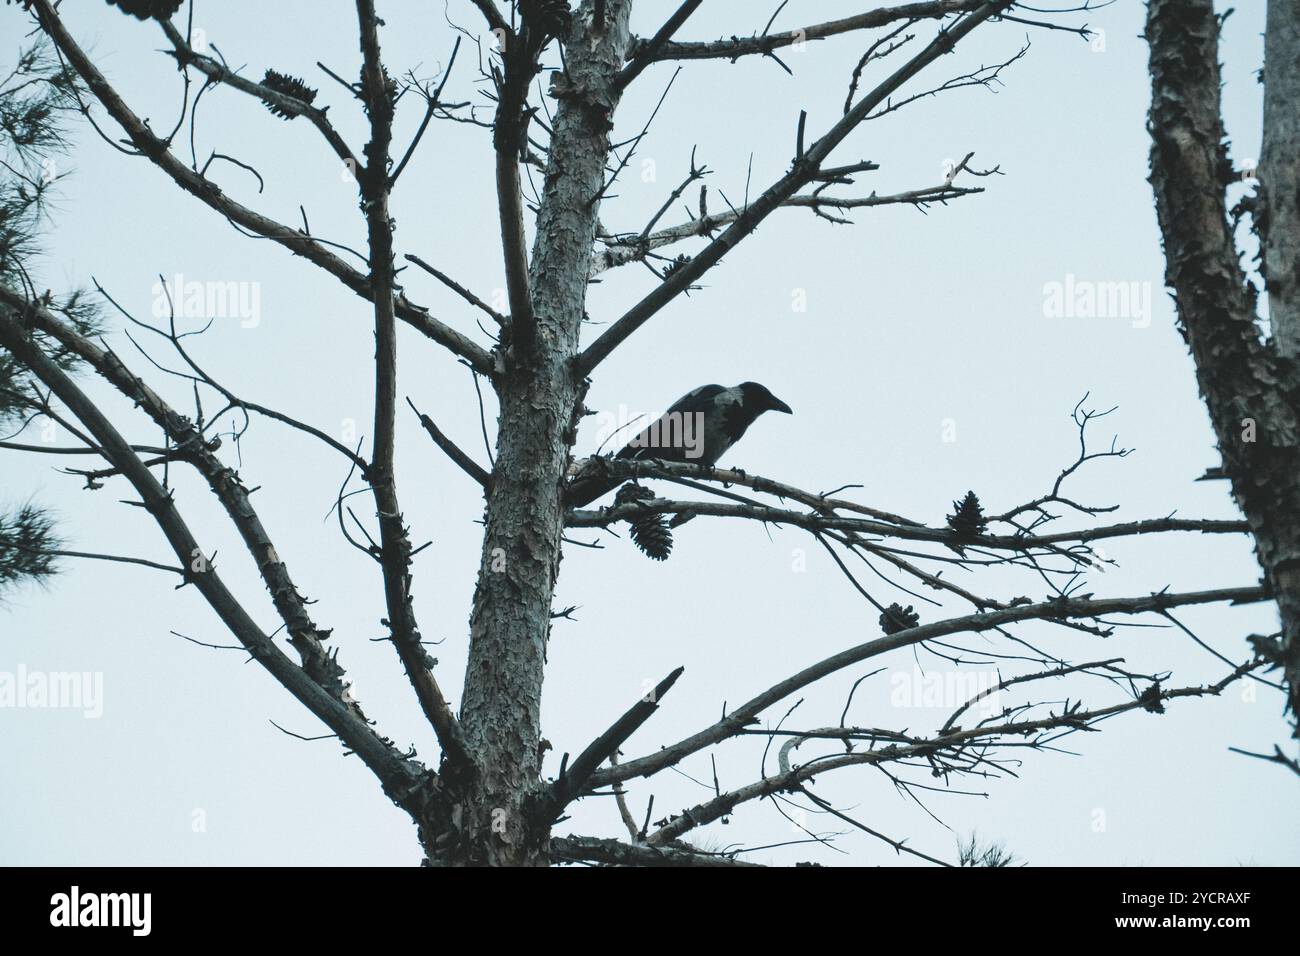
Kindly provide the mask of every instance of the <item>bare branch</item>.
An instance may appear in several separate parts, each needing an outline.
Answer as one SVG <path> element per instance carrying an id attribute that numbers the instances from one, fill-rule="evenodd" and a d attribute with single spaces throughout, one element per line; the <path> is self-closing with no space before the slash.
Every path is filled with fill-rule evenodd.
<path id="1" fill-rule="evenodd" d="M 651 252 L 690 238 L 710 236 L 720 228 L 735 222 L 749 212 L 751 205 L 710 214 L 647 234 L 632 237 L 614 236 L 602 239 L 606 247 L 593 258 L 592 276 L 631 262 L 644 261 Z M 942 203 L 986 191 L 981 187 L 955 187 L 949 178 L 942 184 L 880 196 L 874 192 L 865 197 L 839 197 L 826 195 L 822 185 L 816 192 L 789 197 L 778 204 L 783 208 L 808 208 L 821 215 L 826 209 L 843 210 L 905 204 L 923 208 L 931 203 Z M 815 178 L 820 179 L 829 175 L 828 171 Z M 838 223 L 848 222 L 841 218 L 833 218 Z"/>
<path id="2" fill-rule="evenodd" d="M 650 49 L 649 42 L 639 43 L 633 47 L 633 58 L 648 61 L 672 60 L 725 59 L 734 61 L 745 55 L 770 55 L 774 50 L 810 40 L 818 40 L 855 31 L 879 27 L 901 20 L 937 19 L 953 14 L 977 11 L 986 0 L 927 0 L 891 7 L 885 7 L 852 16 L 774 33 L 701 42 L 662 42 L 655 51 Z"/>
<path id="3" fill-rule="evenodd" d="M 685 0 L 649 41 L 640 42 L 634 39 L 629 49 L 628 61 L 617 80 L 618 87 L 625 87 L 635 79 L 648 66 L 658 58 L 658 54 L 675 33 L 698 8 L 704 0 Z"/>
<path id="4" fill-rule="evenodd" d="M 137 148 L 184 190 L 190 193 L 234 223 L 262 237 L 272 240 L 330 273 L 363 298 L 374 299 L 367 276 L 338 258 L 313 237 L 263 216 L 226 196 L 217 185 L 182 163 L 126 104 L 68 32 L 49 0 L 33 0 L 32 8 L 37 14 L 42 28 Z M 430 316 L 428 312 L 399 295 L 394 303 L 397 315 L 429 338 L 463 358 L 484 374 L 492 374 L 494 364 L 488 352 L 465 336 Z"/>
<path id="5" fill-rule="evenodd" d="M 183 579 L 188 579 L 190 573 L 184 568 L 171 566 L 146 559 L 128 556 L 50 548 L 28 549 L 14 541 L 8 546 L 35 554 L 103 561 L 113 563 L 125 563 L 149 568 L 179 575 Z"/>
<path id="6" fill-rule="evenodd" d="M 915 757 L 928 757 L 945 750 L 961 752 L 977 741 L 995 741 L 999 738 L 1013 739 L 1056 729 L 1089 730 L 1094 723 L 1119 714 L 1135 710 L 1162 710 L 1163 702 L 1183 697 L 1218 695 L 1224 687 L 1258 664 L 1250 663 L 1241 666 L 1216 684 L 1164 690 L 1153 684 L 1155 691 L 1122 703 L 1086 711 L 1080 707 L 1068 708 L 1043 718 L 982 725 L 968 729 L 953 729 L 930 738 L 917 738 L 914 742 L 813 760 L 800 766 L 789 768 L 685 810 L 648 835 L 646 842 L 652 846 L 670 843 L 691 830 L 727 815 L 742 803 L 784 792 L 800 790 L 805 781 L 843 767 L 880 764 Z"/>
<path id="7" fill-rule="evenodd" d="M 761 865 L 738 860 L 730 854 L 707 853 L 685 844 L 672 843 L 662 846 L 634 846 L 611 839 L 571 836 L 552 838 L 551 851 L 554 858 L 560 861 L 575 863 L 582 862 L 613 866 L 662 867 L 761 867 Z"/>
<path id="8" fill-rule="evenodd" d="M 410 144 L 390 176 L 390 186 L 396 183 L 415 153 L 432 119 L 443 105 L 440 101 L 441 94 L 449 79 L 460 47 L 461 37 L 457 36 L 454 42 L 447 66 L 443 72 L 442 81 L 431 94 L 422 86 L 416 86 L 426 98 L 426 112 Z"/>
<path id="9" fill-rule="evenodd" d="M 444 453 L 483 488 L 487 489 L 491 482 L 491 475 L 442 432 L 428 416 L 418 410 L 408 397 L 406 402 L 416 414 L 425 430 Z"/>
<path id="10" fill-rule="evenodd" d="M 954 545 L 968 544 L 985 548 L 1024 552 L 1036 548 L 1145 534 L 1179 531 L 1215 534 L 1222 533 L 1244 533 L 1249 529 L 1244 522 L 1235 520 L 1161 518 L 1132 521 L 1071 531 L 1016 536 L 985 535 L 965 541 L 951 530 L 912 526 L 897 526 L 879 521 L 782 509 L 759 504 L 735 504 L 713 501 L 674 501 L 657 498 L 595 511 L 581 510 L 571 512 L 567 524 L 571 527 L 604 527 L 614 522 L 651 514 L 670 514 L 688 516 L 737 517 L 780 525 L 790 525 L 812 531 L 838 530 Z"/>
<path id="11" fill-rule="evenodd" d="M 938 637 L 963 632 L 981 632 L 1019 621 L 1068 618 L 1091 619 L 1114 614 L 1135 615 L 1189 605 L 1226 602 L 1247 603 L 1268 600 L 1267 590 L 1257 586 L 1184 593 L 1160 592 L 1144 597 L 1054 600 L 968 615 L 906 629 L 850 648 L 818 662 L 762 692 L 708 728 L 648 756 L 620 764 L 616 769 L 597 770 L 590 785 L 597 788 L 613 782 L 651 775 L 679 762 L 683 757 L 736 735 L 750 725 L 763 710 L 810 684 L 847 667 L 901 647 L 910 646 Z"/>
<path id="12" fill-rule="evenodd" d="M 193 50 L 185 38 L 169 20 L 158 20 L 159 24 L 174 48 L 174 55 L 182 69 L 191 65 L 215 83 L 224 84 L 256 98 L 288 117 L 305 116 L 321 133 L 339 159 L 355 170 L 358 164 L 355 155 L 327 118 L 326 110 L 316 108 L 301 100 L 240 76 L 219 61 Z"/>
<path id="13" fill-rule="evenodd" d="M 448 761 L 463 767 L 473 766 L 461 728 L 431 670 L 432 661 L 422 646 L 410 590 L 411 545 L 397 496 L 395 466 L 397 348 L 392 227 L 389 211 L 391 180 L 388 171 L 395 93 L 380 56 L 377 17 L 373 0 L 356 0 L 363 61 L 362 90 L 372 134 L 365 149 L 366 163 L 359 177 L 367 223 L 370 267 L 369 286 L 373 293 L 376 332 L 374 442 L 369 479 L 376 505 L 380 534 L 380 556 L 389 626 L 394 644 L 425 715 L 434 728 Z"/>
<path id="14" fill-rule="evenodd" d="M 1279 747 L 1275 745 L 1273 754 L 1261 754 L 1234 747 L 1228 747 L 1229 751 L 1246 756 L 1280 764 L 1300 776 L 1300 760 L 1287 756 Z"/>
<path id="15" fill-rule="evenodd" d="M 347 686 L 334 656 L 322 645 L 332 632 L 319 628 L 310 617 L 304 601 L 249 498 L 249 494 L 236 473 L 221 462 L 194 423 L 168 406 L 152 389 L 127 369 L 117 356 L 82 337 L 47 310 L 0 285 L 0 308 L 7 308 L 87 362 L 105 380 L 144 411 L 163 430 L 172 445 L 168 456 L 183 457 L 202 475 L 236 527 L 267 588 L 296 649 L 302 657 L 305 667 L 312 678 L 343 700 Z M 211 559 L 204 553 L 189 553 L 184 560 L 187 566 L 209 567 Z M 131 477 L 104 449 L 115 472 Z M 147 471 L 149 466 L 133 454 L 131 464 Z"/>
<path id="16" fill-rule="evenodd" d="M 721 234 L 609 327 L 576 360 L 577 374 L 587 375 L 624 340 L 720 261 L 723 256 L 751 234 L 768 215 L 815 178 L 831 152 L 887 97 L 937 59 L 951 51 L 957 43 L 982 23 L 1004 10 L 1013 0 L 988 0 L 948 29 L 943 31 L 922 50 L 872 91 L 792 164 L 790 171 L 756 200 Z"/>
<path id="17" fill-rule="evenodd" d="M 378 777 L 390 797 L 418 818 L 423 812 L 423 788 L 430 771 L 397 751 L 389 741 L 375 733 L 355 705 L 328 691 L 302 668 L 294 664 L 257 625 L 228 589 L 211 563 L 201 562 L 192 575 L 192 582 L 235 637 L 270 674 L 334 732 Z M 12 309 L 0 307 L 0 342 L 53 392 L 84 425 L 139 494 L 179 560 L 187 567 L 205 553 L 180 515 L 168 493 L 93 402 L 51 359 L 32 343 Z"/>
<path id="18" fill-rule="evenodd" d="M 509 25 L 506 21 L 493 0 L 470 0 L 480 10 L 487 22 L 490 29 L 495 32 L 500 31 L 503 36 L 509 36 L 512 32 Z"/>
<path id="19" fill-rule="evenodd" d="M 476 296 L 466 288 L 419 257 L 408 253 L 404 258 L 426 272 L 433 276 L 472 305 L 485 313 L 499 326 L 503 328 L 508 325 L 509 319 L 497 311 Z"/>
<path id="20" fill-rule="evenodd" d="M 672 687 L 684 671 L 685 667 L 678 667 L 660 682 L 653 690 L 634 705 L 580 754 L 570 767 L 562 766 L 559 777 L 553 787 L 544 812 L 552 819 L 558 816 L 572 799 L 582 792 L 591 776 L 600 765 L 616 753 L 623 743 L 653 715 L 663 697 Z"/>

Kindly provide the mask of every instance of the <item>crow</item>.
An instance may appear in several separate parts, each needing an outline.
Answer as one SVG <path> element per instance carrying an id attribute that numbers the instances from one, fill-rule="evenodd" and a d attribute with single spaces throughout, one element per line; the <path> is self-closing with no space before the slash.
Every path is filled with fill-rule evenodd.
<path id="1" fill-rule="evenodd" d="M 791 408 L 772 394 L 765 386 L 750 381 L 728 388 L 715 384 L 698 387 L 679 399 L 662 416 L 631 440 L 615 457 L 622 459 L 638 459 L 693 463 L 712 467 L 724 453 L 741 438 L 751 424 L 766 410 L 792 414 Z M 580 471 L 567 485 L 564 498 L 567 507 L 584 507 L 620 484 L 626 479 L 609 477 L 602 474 L 584 474 Z"/>

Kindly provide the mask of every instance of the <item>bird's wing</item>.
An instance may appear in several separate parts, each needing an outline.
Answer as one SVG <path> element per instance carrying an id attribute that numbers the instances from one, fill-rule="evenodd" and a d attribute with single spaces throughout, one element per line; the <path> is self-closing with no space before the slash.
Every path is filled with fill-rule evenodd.
<path id="1" fill-rule="evenodd" d="M 617 454 L 618 458 L 656 458 L 666 460 L 677 460 L 685 457 L 683 449 L 665 446 L 657 439 L 674 432 L 668 425 L 675 420 L 679 423 L 688 415 L 703 415 L 707 421 L 710 412 L 715 410 L 718 396 L 730 390 L 716 383 L 698 387 L 680 398 L 654 423 L 644 429 Z"/>
<path id="2" fill-rule="evenodd" d="M 669 408 L 667 413 L 685 413 L 706 411 L 712 407 L 718 395 L 730 390 L 720 385 L 711 384 L 698 387 L 680 398 Z"/>
<path id="3" fill-rule="evenodd" d="M 746 406 L 743 393 L 737 388 L 727 389 L 714 398 L 714 413 L 705 419 L 704 442 L 706 463 L 715 464 L 722 455 L 743 436 L 758 414 L 754 409 Z"/>

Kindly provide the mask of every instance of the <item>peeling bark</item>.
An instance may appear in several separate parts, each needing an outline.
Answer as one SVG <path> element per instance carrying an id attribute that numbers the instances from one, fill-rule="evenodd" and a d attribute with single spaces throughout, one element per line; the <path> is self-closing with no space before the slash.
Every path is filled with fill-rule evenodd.
<path id="1" fill-rule="evenodd" d="M 1080 461 L 1064 470 L 1049 493 L 995 517 L 1009 533 L 934 528 L 860 503 L 729 470 L 640 461 L 629 475 L 733 483 L 778 500 L 682 501 L 655 499 L 565 515 L 563 492 L 590 371 L 784 206 L 832 209 L 937 201 L 979 191 L 952 185 L 968 154 L 941 186 L 858 199 L 822 192 L 878 165 L 865 159 L 828 169 L 829 156 L 868 118 L 928 95 L 893 96 L 981 24 L 999 20 L 1087 32 L 1014 17 L 1012 0 L 929 0 L 883 8 L 795 31 L 700 43 L 672 39 L 702 0 L 684 0 L 649 42 L 629 37 L 630 0 L 515 0 L 508 23 L 494 0 L 473 0 L 502 45 L 487 61 L 498 99 L 492 139 L 509 317 L 415 255 L 405 256 L 494 320 L 502 335 L 491 353 L 406 300 L 396 280 L 390 193 L 435 113 L 460 108 L 439 100 L 460 40 L 435 91 L 408 76 L 427 103 L 425 119 L 400 162 L 392 166 L 392 127 L 399 88 L 382 61 L 376 0 L 356 0 L 363 67 L 357 93 L 370 124 L 369 142 L 355 154 L 321 108 L 232 73 L 164 23 L 179 64 L 268 105 L 285 118 L 306 117 L 356 175 L 369 240 L 365 272 L 344 263 L 324 240 L 277 223 L 227 197 L 203 172 L 186 165 L 127 105 L 67 32 L 52 0 L 26 0 L 39 25 L 144 159 L 229 221 L 304 257 L 375 305 L 375 410 L 371 459 L 289 416 L 239 400 L 190 362 L 174 331 L 167 337 L 203 381 L 229 401 L 312 435 L 347 458 L 374 496 L 379 543 L 366 550 L 381 562 L 389 634 L 443 753 L 435 770 L 379 733 L 348 691 L 350 683 L 233 470 L 220 462 L 201 425 L 176 413 L 109 350 L 52 314 L 54 300 L 0 287 L 0 348 L 83 424 L 85 448 L 18 449 L 102 455 L 113 473 L 129 482 L 182 566 L 122 556 L 50 551 L 145 565 L 182 575 L 258 662 L 365 763 L 417 826 L 427 865 L 537 866 L 567 861 L 622 866 L 745 866 L 733 852 L 707 852 L 680 839 L 746 804 L 789 790 L 901 852 L 944 863 L 855 821 L 809 790 L 813 777 L 832 770 L 925 760 L 941 774 L 983 773 L 999 744 L 1032 748 L 1125 712 L 1163 712 L 1168 701 L 1217 694 L 1271 660 L 1282 666 L 1295 695 L 1300 607 L 1300 450 L 1297 303 L 1297 2 L 1274 2 L 1269 13 L 1262 192 L 1253 205 L 1272 311 L 1274 339 L 1264 340 L 1232 233 L 1223 190 L 1233 178 L 1218 108 L 1217 21 L 1210 0 L 1151 0 L 1153 180 L 1182 326 L 1245 521 L 1162 518 L 1040 534 L 1016 521 L 1051 501 L 1098 514 L 1059 495 L 1061 480 L 1087 459 L 1125 453 L 1088 454 L 1080 418 Z M 621 763 L 615 758 L 683 671 L 679 666 L 544 783 L 541 699 L 563 531 L 630 518 L 686 514 L 784 524 L 811 532 L 853 586 L 880 611 L 883 634 L 806 666 L 677 742 Z M 791 165 L 749 203 L 710 216 L 702 190 L 697 220 L 651 231 L 705 168 L 695 166 L 641 233 L 601 234 L 603 268 L 645 259 L 649 251 L 691 236 L 709 240 L 579 353 L 602 196 L 630 158 L 610 152 L 612 117 L 623 89 L 652 61 L 775 55 L 794 42 L 964 12 L 859 97 L 860 61 L 843 114 L 818 138 L 805 142 L 806 111 L 800 113 Z M 1120 703 L 962 729 L 956 722 L 975 701 L 967 701 L 932 737 L 869 726 L 760 730 L 762 713 L 798 692 L 873 657 L 946 635 L 984 633 L 1033 620 L 1109 637 L 1101 616 L 1161 614 L 1177 607 L 1270 600 L 1276 594 L 1284 622 L 1283 640 L 1255 639 L 1258 654 L 1212 685 L 1129 688 Z M 461 715 L 453 715 L 423 648 L 412 598 L 412 548 L 396 488 L 398 320 L 410 323 L 490 380 L 499 397 L 497 456 L 490 476 L 408 400 L 432 440 L 485 491 L 487 502 Z M 1239 533 L 1253 532 L 1267 585 L 1096 599 L 1059 596 L 1040 603 L 975 593 L 900 557 L 949 562 L 951 557 L 872 546 L 861 535 L 945 546 L 974 544 L 1009 558 L 1067 557 L 1071 564 L 1043 575 L 1067 583 L 1099 557 L 1088 542 L 1166 532 Z M 783 737 L 778 773 L 723 791 L 656 824 L 649 810 L 640 825 L 618 797 L 631 843 L 550 833 L 568 805 L 606 786 L 647 778 L 750 733 Z M 204 477 L 249 551 L 302 665 L 286 656 L 222 581 L 203 551 L 152 467 L 185 461 Z M 971 603 L 974 613 L 923 623 L 874 601 L 839 556 L 837 547 L 869 562 L 873 553 L 923 584 Z M 167 449 L 131 445 L 69 375 L 62 361 L 74 356 L 165 431 Z M 533 86 L 549 43 L 564 45 L 546 146 L 529 147 Z M 519 170 L 548 154 L 531 251 Z M 1119 657 L 1006 678 L 999 688 L 1086 672 L 1113 680 Z M 1021 53 L 930 89 L 991 84 Z M 793 748 L 818 741 L 846 748 L 792 766 Z"/>
<path id="2" fill-rule="evenodd" d="M 1261 241 L 1262 271 L 1266 279 L 1273 336 L 1279 351 L 1293 357 L 1300 353 L 1300 4 L 1292 0 L 1269 0 L 1265 36 L 1263 143 L 1259 172 L 1260 184 L 1257 223 Z"/>
<path id="3" fill-rule="evenodd" d="M 552 90 L 558 104 L 529 277 L 532 327 L 527 348 L 509 350 L 495 383 L 501 403 L 495 467 L 487 507 L 485 536 L 471 620 L 471 640 L 461 716 L 467 742 L 479 768 L 478 778 L 459 802 L 459 843 L 434 861 L 475 865 L 546 865 L 549 861 L 549 824 L 539 812 L 541 792 L 541 696 L 553 593 L 559 569 L 564 514 L 561 490 L 585 384 L 573 374 L 572 359 L 577 352 L 599 210 L 598 196 L 604 183 L 612 113 L 620 92 L 616 82 L 629 42 L 630 0 L 609 0 L 602 32 L 589 29 L 590 4 L 575 12 L 566 45 L 566 72 L 555 77 Z"/>
<path id="4" fill-rule="evenodd" d="M 1219 24 L 1211 0 L 1151 0 L 1148 11 L 1147 32 L 1153 88 L 1149 122 L 1152 138 L 1151 177 L 1167 260 L 1166 283 L 1174 292 L 1181 328 L 1195 362 L 1198 384 L 1210 415 L 1233 491 L 1255 538 L 1257 556 L 1278 601 L 1282 624 L 1280 641 L 1260 646 L 1284 671 L 1292 717 L 1300 713 L 1300 463 L 1300 372 L 1291 350 L 1264 341 L 1257 323 L 1255 294 L 1241 267 L 1226 209 L 1225 187 L 1233 178 L 1220 111 Z M 1294 296 L 1293 286 L 1280 278 L 1295 275 L 1295 235 L 1271 242 L 1270 288 L 1286 306 Z M 1273 184 L 1273 208 L 1281 210 L 1278 187 L 1294 174 L 1294 152 L 1276 169 L 1265 174 Z M 1279 128 L 1265 133 L 1272 160 L 1296 123 L 1293 115 Z M 1287 37 L 1272 35 L 1267 43 L 1271 62 L 1282 57 Z M 1286 111 L 1275 88 L 1271 107 L 1266 100 L 1266 120 Z M 1279 70 L 1273 78 L 1280 84 L 1294 82 L 1294 62 L 1288 71 Z M 1281 16 L 1270 10 L 1270 29 Z M 1275 219 L 1268 232 L 1275 235 L 1281 228 Z"/>

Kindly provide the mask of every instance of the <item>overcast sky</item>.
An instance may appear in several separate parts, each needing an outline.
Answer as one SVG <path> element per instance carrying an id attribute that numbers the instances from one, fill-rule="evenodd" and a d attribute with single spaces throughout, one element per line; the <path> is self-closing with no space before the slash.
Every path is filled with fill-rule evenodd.
<path id="1" fill-rule="evenodd" d="M 1114 517 L 1235 517 L 1225 482 L 1194 482 L 1218 457 L 1167 293 L 1147 171 L 1144 5 L 1124 0 L 1087 17 L 1099 39 L 1039 31 L 996 93 L 970 88 L 927 99 L 856 131 L 834 161 L 874 160 L 882 168 L 859 179 L 856 195 L 937 185 L 947 163 L 972 151 L 987 191 L 943 207 L 866 209 L 839 227 L 801 210 L 781 210 L 689 296 L 677 299 L 598 369 L 587 404 L 610 414 L 656 412 L 697 384 L 762 381 L 796 413 L 760 419 L 726 462 L 816 491 L 856 482 L 862 502 L 936 523 L 969 488 L 995 513 L 1043 492 L 1077 451 L 1070 410 L 1086 392 L 1095 407 L 1119 406 L 1094 436 L 1137 449 L 1129 458 L 1090 465 L 1073 490 L 1081 500 L 1122 506 Z M 244 655 L 185 642 L 233 643 L 195 593 L 148 569 L 72 561 L 49 587 L 14 592 L 0 609 L 0 670 L 102 674 L 102 716 L 66 709 L 0 709 L 0 862 L 14 864 L 414 864 L 420 857 L 413 827 L 333 740 L 297 741 L 325 730 Z M 550 774 L 673 667 L 687 669 L 663 707 L 624 749 L 636 757 L 688 734 L 787 674 L 880 633 L 876 616 L 811 539 L 794 530 L 700 518 L 680 529 L 670 561 L 651 563 L 624 539 L 584 532 L 604 550 L 567 549 L 556 604 L 579 609 L 553 628 L 544 707 Z M 972 831 L 1036 865 L 1298 864 L 1296 785 L 1281 768 L 1228 753 L 1229 745 L 1266 751 L 1288 738 L 1278 693 L 1234 687 L 1218 699 L 1175 702 L 1162 717 L 1137 711 L 1062 742 L 1068 752 L 1024 752 L 1015 777 L 953 781 L 966 795 L 927 792 L 921 808 L 876 771 L 852 769 L 818 778 L 816 790 L 879 830 L 946 859 Z M 248 284 L 257 312 L 219 317 L 193 351 L 217 378 L 249 400 L 276 406 L 342 438 L 364 435 L 371 412 L 372 326 L 365 303 L 283 248 L 243 236 L 152 168 L 79 128 L 39 274 L 55 290 L 98 279 L 127 310 L 149 317 L 159 276 Z M 686 64 L 601 219 L 608 230 L 638 230 L 687 171 L 692 146 L 709 169 L 713 209 L 758 191 L 788 167 L 801 108 L 814 132 L 834 123 L 867 38 L 855 35 L 783 54 L 793 76 L 768 59 Z M 384 598 L 374 564 L 345 545 L 328 513 L 347 466 L 304 436 L 258 420 L 231 455 L 318 622 L 331 629 L 360 699 L 383 733 L 433 759 L 437 751 L 380 625 Z M 251 98 L 219 88 L 203 95 L 195 143 L 200 163 L 215 149 L 257 167 L 266 185 L 231 164 L 214 163 L 211 175 L 238 200 L 296 226 L 303 205 L 314 234 L 360 247 L 365 238 L 353 187 L 309 124 L 277 120 Z M 401 416 L 398 487 L 416 544 L 415 605 L 425 637 L 437 640 L 441 686 L 458 699 L 481 531 L 478 489 Z M 485 130 L 447 124 L 433 127 L 394 195 L 399 253 L 419 254 L 486 298 L 502 284 L 490 146 Z M 231 64 L 255 79 L 268 67 L 308 78 L 351 144 L 365 141 L 361 112 L 315 62 L 350 78 L 360 65 L 353 7 L 346 0 L 198 3 L 194 21 Z M 163 540 L 120 481 L 88 493 L 49 458 L 2 453 L 4 503 L 33 499 L 55 510 L 71 547 L 169 559 Z M 63 4 L 67 24 L 130 103 L 160 131 L 175 123 L 182 87 L 160 31 L 97 3 Z M 1255 584 L 1260 573 L 1244 538 L 1175 536 L 1113 543 L 1106 553 L 1121 565 L 1088 584 L 1100 597 Z M 856 692 L 850 721 L 922 731 L 937 727 L 959 700 L 928 707 L 916 662 L 941 683 L 952 665 L 906 652 L 848 670 L 804 693 L 793 725 L 837 724 L 849 685 L 883 664 Z M 1017 632 L 1074 661 L 1120 656 L 1137 672 L 1172 670 L 1179 685 L 1218 680 L 1226 668 L 1175 629 L 1124 629 L 1108 641 L 1031 624 Z M 403 328 L 399 388 L 467 449 L 484 458 L 471 374 L 436 346 Z M 1258 154 L 1263 3 L 1242 4 L 1224 30 L 1224 107 L 1239 164 Z M 470 2 L 386 2 L 382 43 L 392 71 L 438 76 L 455 37 L 444 16 L 479 31 Z M 193 478 L 173 469 L 181 511 L 267 631 L 277 626 L 266 593 L 214 499 Z M 628 791 L 634 814 L 668 815 L 711 795 L 713 767 L 703 754 Z M 1051 283 L 1132 282 L 1150 305 L 1116 318 L 1052 314 Z M 1277 628 L 1271 608 L 1189 610 L 1179 618 L 1230 659 L 1246 657 L 1245 635 Z M 1027 38 L 1023 24 L 987 24 L 909 91 L 1014 55 Z M 762 846 L 805 838 L 765 802 L 694 834 L 701 844 Z M 883 843 L 849 832 L 830 849 L 805 844 L 755 852 L 757 861 L 909 865 Z M 776 4 L 706 2 L 681 37 L 699 39 L 761 31 Z M 594 323 L 611 322 L 658 280 L 632 265 L 593 287 L 588 309 Z M 638 79 L 619 112 L 616 139 L 639 133 L 674 71 L 658 64 Z M 408 295 L 480 342 L 473 310 L 412 269 L 402 275 Z M 723 788 L 757 779 L 763 749 L 750 739 L 722 749 L 716 769 Z M 784 30 L 861 10 L 863 3 L 793 0 L 773 25 Z M 581 803 L 562 830 L 623 837 L 610 800 Z M 112 345 L 179 408 L 193 399 L 114 334 Z M 463 47 L 445 96 L 482 102 L 473 48 Z M 979 575 L 962 578 L 974 590 L 1044 597 L 1041 581 Z M 1110 704 L 1118 693 L 1097 681 L 1050 686 L 1046 696 Z M 677 3 L 641 0 L 633 30 L 650 34 Z M 159 440 L 123 402 L 107 402 L 134 441 Z M 0 6 L 7 58 L 25 27 L 19 9 Z M 422 109 L 412 100 L 400 109 L 397 143 L 407 143 Z M 801 823 L 819 834 L 847 829 L 826 816 L 804 814 Z M 576 449 L 587 454 L 603 439 L 593 421 Z M 918 606 L 925 621 L 966 611 Z M 877 599 L 919 603 L 879 583 Z"/>

